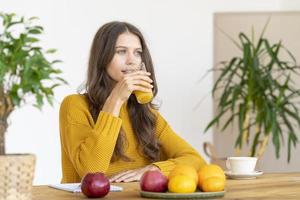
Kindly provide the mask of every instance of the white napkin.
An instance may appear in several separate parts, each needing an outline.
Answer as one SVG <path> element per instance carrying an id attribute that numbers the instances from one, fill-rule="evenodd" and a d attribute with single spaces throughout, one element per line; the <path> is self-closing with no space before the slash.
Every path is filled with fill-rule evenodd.
<path id="1" fill-rule="evenodd" d="M 79 193 L 81 192 L 81 188 L 80 183 L 69 183 L 65 184 L 52 184 L 48 185 L 48 186 L 53 188 L 62 190 L 71 192 L 75 193 Z M 122 191 L 123 189 L 122 187 L 113 185 L 110 185 L 110 191 Z"/>

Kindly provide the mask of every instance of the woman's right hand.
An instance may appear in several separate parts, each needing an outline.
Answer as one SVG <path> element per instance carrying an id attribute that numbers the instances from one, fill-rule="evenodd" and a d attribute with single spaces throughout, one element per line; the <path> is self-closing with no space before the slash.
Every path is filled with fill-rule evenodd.
<path id="1" fill-rule="evenodd" d="M 135 71 L 130 73 L 126 73 L 119 82 L 117 82 L 110 95 L 103 106 L 102 111 L 108 112 L 113 114 L 114 116 L 118 117 L 120 112 L 120 109 L 124 102 L 127 101 L 132 92 L 137 90 L 145 92 L 151 92 L 153 87 L 152 82 L 153 82 L 150 78 L 150 73 L 149 73 L 145 71 L 141 70 L 139 71 Z"/>
<path id="2" fill-rule="evenodd" d="M 127 100 L 132 93 L 134 91 L 139 90 L 137 91 L 148 92 L 152 92 L 152 88 L 153 88 L 152 82 L 153 82 L 150 77 L 150 73 L 145 71 L 139 70 L 141 71 L 136 71 L 124 74 L 123 78 L 117 83 L 112 91 L 111 96 L 118 99 L 123 103 Z"/>

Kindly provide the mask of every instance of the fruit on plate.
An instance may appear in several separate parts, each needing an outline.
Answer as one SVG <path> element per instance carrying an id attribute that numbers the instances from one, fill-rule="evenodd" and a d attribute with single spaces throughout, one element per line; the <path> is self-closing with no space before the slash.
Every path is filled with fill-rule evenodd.
<path id="1" fill-rule="evenodd" d="M 202 190 L 205 192 L 214 192 L 223 191 L 225 186 L 225 182 L 222 178 L 216 177 L 212 177 L 205 179 L 202 186 Z"/>
<path id="2" fill-rule="evenodd" d="M 100 172 L 95 172 L 97 173 L 87 173 L 83 178 L 81 182 L 81 190 L 84 195 L 90 198 L 98 198 L 106 196 L 109 193 L 110 189 L 110 184 L 109 180 L 104 174 Z"/>
<path id="3" fill-rule="evenodd" d="M 169 192 L 178 193 L 190 193 L 195 192 L 197 188 L 197 184 L 196 184 L 194 179 L 192 177 L 184 175 L 178 175 L 174 176 L 169 180 L 168 187 Z"/>
<path id="4" fill-rule="evenodd" d="M 142 176 L 140 180 L 140 189 L 144 191 L 153 192 L 165 192 L 168 188 L 168 178 L 164 175 L 158 170 L 153 170 L 155 171 L 146 171 Z"/>
<path id="5" fill-rule="evenodd" d="M 199 181 L 198 179 L 198 187 L 204 191 L 205 192 L 212 192 L 223 191 L 225 186 L 226 178 L 223 169 L 217 165 L 211 164 L 203 166 L 199 171 L 198 174 Z"/>
<path id="6" fill-rule="evenodd" d="M 191 177 L 195 182 L 197 185 L 198 181 L 198 177 L 197 170 L 193 167 L 188 165 L 178 164 L 180 165 L 176 165 L 175 167 L 170 173 L 168 177 L 170 179 L 175 176 L 179 175 L 183 175 Z"/>

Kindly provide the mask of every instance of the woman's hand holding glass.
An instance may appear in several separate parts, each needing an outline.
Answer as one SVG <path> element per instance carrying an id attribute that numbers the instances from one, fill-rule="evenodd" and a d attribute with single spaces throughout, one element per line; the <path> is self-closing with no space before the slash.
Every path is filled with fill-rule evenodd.
<path id="1" fill-rule="evenodd" d="M 115 116 L 119 116 L 120 109 L 123 103 L 128 100 L 128 99 L 133 92 L 135 92 L 135 95 L 138 96 L 136 92 L 143 94 L 144 95 L 139 95 L 142 97 L 146 96 L 144 94 L 152 94 L 153 82 L 150 77 L 150 73 L 143 70 L 136 70 L 139 68 L 132 68 L 123 72 L 123 76 L 120 81 L 117 82 L 112 91 L 110 95 L 103 106 L 102 111 L 108 112 L 113 114 Z"/>
<path id="2" fill-rule="evenodd" d="M 153 82 L 150 77 L 150 73 L 145 71 L 140 70 L 138 71 L 129 71 L 125 72 L 123 78 L 117 83 L 112 92 L 112 96 L 116 96 L 123 102 L 125 102 L 129 97 L 132 93 L 134 91 L 139 91 L 149 93 L 151 93 L 153 87 L 152 82 Z"/>

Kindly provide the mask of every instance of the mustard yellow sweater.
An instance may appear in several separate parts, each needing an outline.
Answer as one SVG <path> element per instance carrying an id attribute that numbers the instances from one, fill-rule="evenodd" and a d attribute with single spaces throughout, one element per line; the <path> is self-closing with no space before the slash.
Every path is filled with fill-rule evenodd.
<path id="1" fill-rule="evenodd" d="M 157 116 L 156 131 L 156 135 L 160 142 L 162 147 L 162 160 L 158 162 L 152 163 L 141 155 L 139 154 L 137 149 L 138 145 L 133 132 L 126 107 L 126 103 L 122 107 L 118 118 L 109 113 L 101 111 L 96 122 L 94 122 L 88 108 L 88 104 L 85 96 L 76 94 L 68 96 L 62 102 L 60 110 L 60 116 L 59 120 L 60 124 L 61 153 L 62 165 L 62 183 L 80 182 L 82 177 L 88 172 L 95 172 L 97 171 L 105 173 L 108 177 L 125 170 L 140 168 L 150 164 L 156 165 L 166 176 L 174 168 L 176 164 L 187 164 L 193 166 L 197 169 L 206 164 L 197 152 L 190 145 L 177 135 L 174 132 L 158 111 L 155 111 Z M 134 161 L 127 162 L 120 159 L 114 162 L 110 162 L 121 126 L 123 128 L 128 142 L 128 148 L 125 149 L 125 154 Z"/>

